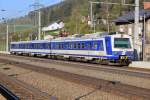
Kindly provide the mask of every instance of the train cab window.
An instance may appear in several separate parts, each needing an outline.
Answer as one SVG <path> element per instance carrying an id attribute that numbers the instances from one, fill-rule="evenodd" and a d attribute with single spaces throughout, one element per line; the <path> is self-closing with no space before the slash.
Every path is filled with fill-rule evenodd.
<path id="1" fill-rule="evenodd" d="M 114 38 L 114 47 L 117 48 L 131 48 L 131 44 L 129 38 Z"/>

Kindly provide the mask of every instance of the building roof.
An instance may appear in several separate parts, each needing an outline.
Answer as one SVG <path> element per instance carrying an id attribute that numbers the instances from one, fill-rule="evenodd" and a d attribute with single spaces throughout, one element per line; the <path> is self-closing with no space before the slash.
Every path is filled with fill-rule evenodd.
<path id="1" fill-rule="evenodd" d="M 129 12 L 129 13 L 119 17 L 115 20 L 113 21 L 117 24 L 115 25 L 120 25 L 132 23 L 134 22 L 134 15 L 135 17 L 134 11 L 133 11 Z M 144 18 L 144 14 L 145 14 L 145 18 L 146 20 L 150 18 L 150 10 L 145 10 L 143 9 L 139 11 L 140 19 L 141 17 Z M 140 20 L 141 21 L 144 19 Z"/>
<path id="2" fill-rule="evenodd" d="M 64 27 L 64 23 L 62 21 L 59 21 L 51 23 L 48 27 L 44 27 L 43 26 L 42 31 L 46 31 L 44 32 L 49 31 L 54 31 L 60 29 L 62 29 Z M 62 23 L 61 24 L 61 22 L 62 22 Z"/>

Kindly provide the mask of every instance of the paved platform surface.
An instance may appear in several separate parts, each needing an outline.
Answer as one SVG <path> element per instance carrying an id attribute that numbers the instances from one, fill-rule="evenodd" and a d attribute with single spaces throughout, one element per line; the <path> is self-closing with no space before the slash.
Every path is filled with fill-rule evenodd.
<path id="1" fill-rule="evenodd" d="M 128 66 L 131 67 L 142 68 L 146 69 L 150 69 L 150 62 L 146 61 L 134 61 Z"/>
<path id="2" fill-rule="evenodd" d="M 0 53 L 5 54 L 11 54 L 8 52 L 4 51 L 0 51 Z"/>

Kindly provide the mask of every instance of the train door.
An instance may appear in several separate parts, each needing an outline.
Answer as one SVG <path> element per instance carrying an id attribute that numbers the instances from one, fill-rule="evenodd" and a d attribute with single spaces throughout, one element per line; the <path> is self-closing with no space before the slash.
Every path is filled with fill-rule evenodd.
<path id="1" fill-rule="evenodd" d="M 106 49 L 106 51 L 107 55 L 112 55 L 112 50 L 111 37 L 105 37 Z"/>

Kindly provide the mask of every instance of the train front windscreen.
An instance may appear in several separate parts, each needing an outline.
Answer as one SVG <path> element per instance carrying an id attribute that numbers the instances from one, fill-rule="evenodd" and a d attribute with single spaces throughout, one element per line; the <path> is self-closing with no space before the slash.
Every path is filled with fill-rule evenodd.
<path id="1" fill-rule="evenodd" d="M 131 43 L 129 38 L 114 38 L 114 48 L 128 49 L 132 48 L 131 47 Z"/>

